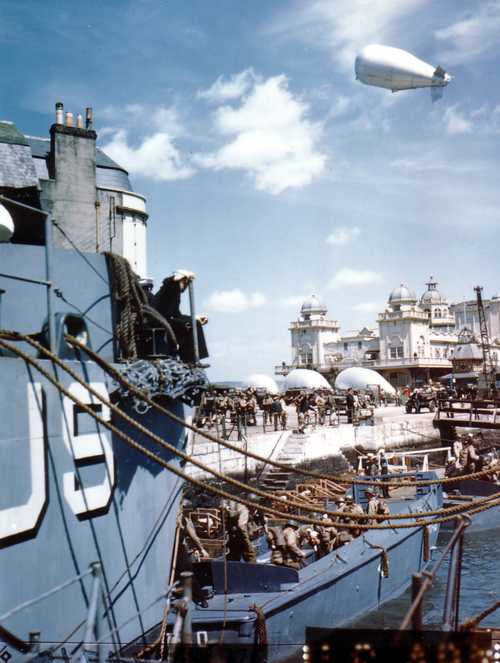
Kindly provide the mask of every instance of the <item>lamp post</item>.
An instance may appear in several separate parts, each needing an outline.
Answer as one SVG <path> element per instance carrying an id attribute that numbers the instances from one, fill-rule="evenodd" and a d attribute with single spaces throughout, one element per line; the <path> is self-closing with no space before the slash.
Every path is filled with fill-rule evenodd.
<path id="1" fill-rule="evenodd" d="M 52 230 L 52 214 L 26 204 L 15 201 L 4 196 L 0 195 L 0 203 L 4 203 L 42 215 L 45 219 L 45 282 L 32 280 L 46 286 L 46 299 L 48 327 L 48 341 L 50 352 L 55 352 L 55 328 L 54 315 L 52 273 L 52 243 L 53 239 Z"/>

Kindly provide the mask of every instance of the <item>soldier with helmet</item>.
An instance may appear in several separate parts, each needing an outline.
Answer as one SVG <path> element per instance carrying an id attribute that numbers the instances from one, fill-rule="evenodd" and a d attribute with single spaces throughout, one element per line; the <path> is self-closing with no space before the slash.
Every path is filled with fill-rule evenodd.
<path id="1" fill-rule="evenodd" d="M 390 511 L 385 500 L 379 497 L 378 493 L 379 492 L 372 488 L 365 489 L 365 494 L 368 499 L 367 509 L 368 519 L 368 523 L 371 525 L 381 524 L 384 519 L 377 519 L 372 516 L 386 516 L 390 515 Z"/>
<path id="2" fill-rule="evenodd" d="M 306 556 L 305 552 L 299 548 L 300 537 L 299 534 L 299 526 L 296 521 L 289 519 L 283 530 L 283 536 L 285 544 L 284 553 L 284 559 L 283 564 L 291 568 L 300 569 L 303 561 Z"/>

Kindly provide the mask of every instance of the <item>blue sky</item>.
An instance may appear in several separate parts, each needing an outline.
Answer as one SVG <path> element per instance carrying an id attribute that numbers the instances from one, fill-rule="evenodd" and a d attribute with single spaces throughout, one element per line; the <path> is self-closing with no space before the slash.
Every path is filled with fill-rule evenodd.
<path id="1" fill-rule="evenodd" d="M 53 119 L 54 102 L 61 101 L 75 113 L 92 104 L 101 147 L 130 170 L 134 189 L 147 197 L 149 213 L 149 272 L 158 284 L 176 266 L 195 270 L 198 308 L 210 316 L 207 334 L 211 350 L 211 378 L 237 379 L 254 372 L 271 372 L 274 364 L 290 359 L 288 323 L 297 316 L 301 299 L 313 292 L 321 296 L 345 333 L 365 325 L 372 327 L 392 288 L 403 281 L 420 293 L 432 273 L 451 300 L 473 296 L 472 286 L 484 284 L 486 295 L 497 294 L 500 199 L 498 179 L 500 119 L 499 52 L 500 2 L 496 0 L 304 0 L 248 1 L 238 0 L 93 0 L 77 4 L 59 0 L 1 0 L 0 5 L 1 118 L 13 120 L 26 134 L 45 136 Z M 444 67 L 454 78 L 440 101 L 432 105 L 428 89 L 394 94 L 355 82 L 352 65 L 357 51 L 371 42 L 404 48 L 430 63 Z"/>

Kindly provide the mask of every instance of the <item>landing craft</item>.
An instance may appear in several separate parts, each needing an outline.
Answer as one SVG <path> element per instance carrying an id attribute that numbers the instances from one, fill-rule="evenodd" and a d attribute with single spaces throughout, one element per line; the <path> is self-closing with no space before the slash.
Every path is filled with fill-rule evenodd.
<path id="1" fill-rule="evenodd" d="M 439 66 L 435 67 L 419 59 L 407 51 L 397 48 L 377 44 L 366 46 L 356 58 L 355 63 L 355 78 L 368 85 L 389 89 L 393 92 L 404 90 L 428 87 L 431 88 L 431 95 L 433 102 L 442 96 L 444 87 L 448 85 L 452 77 Z"/>

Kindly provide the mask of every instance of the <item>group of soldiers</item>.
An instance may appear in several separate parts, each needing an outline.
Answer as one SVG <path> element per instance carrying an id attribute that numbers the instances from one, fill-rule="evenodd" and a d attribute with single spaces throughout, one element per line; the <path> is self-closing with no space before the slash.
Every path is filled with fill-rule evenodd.
<path id="1" fill-rule="evenodd" d="M 500 470 L 500 465 L 496 452 L 484 453 L 480 453 L 479 448 L 482 439 L 469 432 L 465 437 L 458 436 L 452 445 L 452 455 L 448 460 L 445 469 L 445 476 L 449 477 L 465 475 L 499 466 L 499 472 L 488 475 L 483 478 L 487 480 L 497 481 Z"/>
<path id="2" fill-rule="evenodd" d="M 367 506 L 366 513 L 350 494 L 337 498 L 335 509 L 341 515 L 330 518 L 326 513 L 321 518 L 323 525 L 301 525 L 291 516 L 285 524 L 277 524 L 271 520 L 258 509 L 250 511 L 247 506 L 235 500 L 222 500 L 220 506 L 225 537 L 226 558 L 230 561 L 256 562 L 256 551 L 252 541 L 253 532 L 264 531 L 270 552 L 270 563 L 297 569 L 301 568 L 307 555 L 304 545 L 313 550 L 316 560 L 358 537 L 361 532 L 360 528 L 344 526 L 368 523 L 372 525 L 382 521 L 374 516 L 389 516 L 388 504 L 379 496 L 377 489 L 367 489 L 365 493 L 367 498 Z M 189 516 L 183 515 L 180 522 L 183 535 L 184 552 L 196 560 L 209 558 Z"/>
<path id="3" fill-rule="evenodd" d="M 215 426 L 223 426 L 228 418 L 233 424 L 239 420 L 244 420 L 245 426 L 251 426 L 257 424 L 258 401 L 255 388 L 250 387 L 247 389 L 235 389 L 218 391 L 212 390 L 208 390 L 204 395 L 199 410 L 197 422 L 199 426 L 210 429 Z"/>

